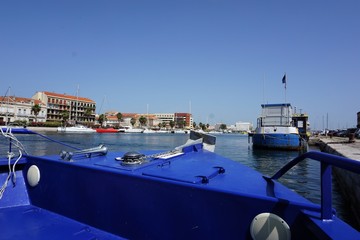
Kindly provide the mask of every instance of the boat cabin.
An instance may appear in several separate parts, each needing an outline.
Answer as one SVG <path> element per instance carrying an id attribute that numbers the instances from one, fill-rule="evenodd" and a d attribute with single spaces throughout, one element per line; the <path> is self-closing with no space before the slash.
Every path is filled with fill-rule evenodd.
<path id="1" fill-rule="evenodd" d="M 280 104 L 261 104 L 262 110 L 261 116 L 258 119 L 257 125 L 258 127 L 279 126 L 292 126 L 292 117 L 293 113 L 292 108 L 290 103 L 284 103 Z"/>
<path id="2" fill-rule="evenodd" d="M 308 131 L 309 133 L 309 129 L 308 116 L 307 114 L 294 114 L 292 117 L 293 122 L 294 126 L 298 128 L 299 133 L 301 137 L 308 140 L 309 136 Z"/>

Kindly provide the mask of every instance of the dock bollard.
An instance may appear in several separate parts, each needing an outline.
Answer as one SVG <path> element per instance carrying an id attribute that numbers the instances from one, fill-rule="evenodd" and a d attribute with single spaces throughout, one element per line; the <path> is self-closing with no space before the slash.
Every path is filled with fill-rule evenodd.
<path id="1" fill-rule="evenodd" d="M 355 142 L 355 134 L 354 133 L 350 133 L 349 136 L 349 143 L 351 143 Z"/>

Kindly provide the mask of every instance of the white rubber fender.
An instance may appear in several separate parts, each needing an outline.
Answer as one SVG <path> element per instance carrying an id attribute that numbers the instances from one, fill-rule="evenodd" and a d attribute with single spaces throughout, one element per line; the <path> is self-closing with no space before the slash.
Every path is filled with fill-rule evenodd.
<path id="1" fill-rule="evenodd" d="M 266 240 L 264 239 L 271 240 L 284 240 L 291 240 L 291 233 L 289 225 L 280 217 L 278 215 L 271 213 L 261 213 L 254 217 L 250 226 L 250 231 L 251 235 L 254 240 L 261 240 L 259 239 Z"/>
<path id="2" fill-rule="evenodd" d="M 27 180 L 30 186 L 33 187 L 37 186 L 40 180 L 40 172 L 39 168 L 35 165 L 31 165 L 27 172 Z"/>

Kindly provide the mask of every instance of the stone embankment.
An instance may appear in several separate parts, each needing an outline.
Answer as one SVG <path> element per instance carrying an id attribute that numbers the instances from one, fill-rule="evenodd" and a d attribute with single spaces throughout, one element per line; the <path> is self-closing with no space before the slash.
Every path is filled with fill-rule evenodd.
<path id="1" fill-rule="evenodd" d="M 352 212 L 357 222 L 357 225 L 360 226 L 360 174 L 353 173 L 353 172 L 333 167 L 333 172 L 336 180 L 339 184 L 342 195 L 349 205 Z M 312 138 L 310 143 L 316 143 L 320 147 L 321 151 L 349 158 L 360 161 L 360 139 L 355 139 L 335 137 L 320 137 L 316 139 Z"/>
<path id="2" fill-rule="evenodd" d="M 57 128 L 55 127 L 27 127 L 29 130 L 37 132 L 56 132 L 57 130 Z"/>

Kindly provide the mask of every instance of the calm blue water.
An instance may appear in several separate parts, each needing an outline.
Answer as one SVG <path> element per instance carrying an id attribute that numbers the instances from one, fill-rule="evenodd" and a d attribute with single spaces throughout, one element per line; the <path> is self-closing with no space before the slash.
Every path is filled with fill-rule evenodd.
<path id="1" fill-rule="evenodd" d="M 122 152 L 145 150 L 169 150 L 186 142 L 190 135 L 183 134 L 125 134 L 121 133 L 111 134 L 72 134 L 48 132 L 43 134 L 49 137 L 66 143 L 77 148 L 83 148 L 94 147 L 100 144 L 105 144 L 109 150 L 124 151 Z M 236 161 L 255 169 L 265 175 L 271 176 L 279 169 L 288 162 L 300 154 L 297 152 L 277 151 L 253 149 L 246 135 L 234 134 L 220 134 L 215 136 L 217 137 L 215 152 Z M 279 181 L 308 199 L 316 203 L 320 203 L 320 181 L 319 177 L 320 171 L 320 165 L 317 161 L 306 160 L 293 168 L 285 175 Z M 17 137 L 24 145 L 29 153 L 37 155 L 52 154 L 57 154 L 62 150 L 68 150 L 67 148 L 59 149 L 58 145 L 34 136 L 24 136 L 22 135 Z M 337 211 L 339 217 L 353 225 L 353 221 L 351 215 L 338 191 L 338 186 L 333 183 L 333 206 Z M 318 149 L 308 149 L 312 151 Z"/>

